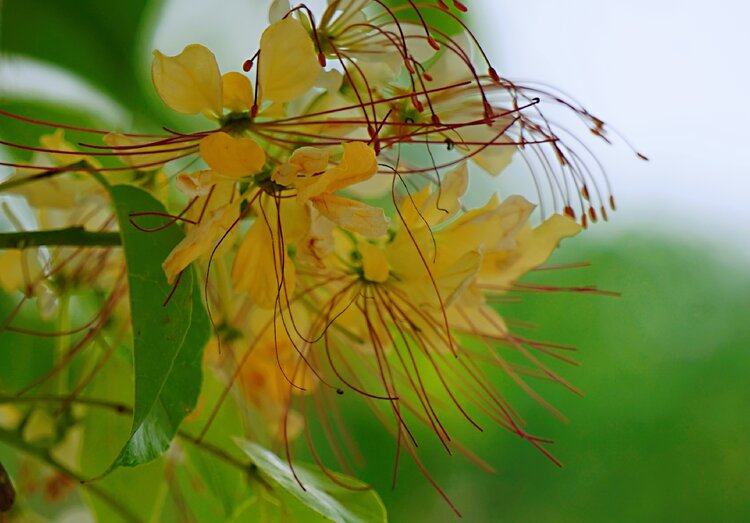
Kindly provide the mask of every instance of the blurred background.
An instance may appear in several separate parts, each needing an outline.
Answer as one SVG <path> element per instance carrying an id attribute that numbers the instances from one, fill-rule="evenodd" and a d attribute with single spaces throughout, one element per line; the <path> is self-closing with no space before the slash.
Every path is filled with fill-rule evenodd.
<path id="1" fill-rule="evenodd" d="M 750 70 L 747 66 L 749 3 L 738 0 L 717 0 L 711 4 L 670 0 L 617 3 L 588 0 L 516 2 L 501 0 L 470 1 L 470 21 L 501 74 L 513 79 L 541 80 L 570 94 L 632 141 L 651 161 L 641 163 L 623 141 L 611 147 L 593 143 L 611 179 L 619 205 L 608 224 L 598 224 L 559 248 L 552 263 L 587 262 L 591 267 L 533 274 L 529 280 L 563 286 L 595 285 L 621 293 L 621 298 L 571 293 L 523 295 L 521 303 L 505 304 L 502 313 L 525 323 L 525 335 L 577 346 L 580 367 L 558 369 L 586 394 L 583 399 L 558 388 L 538 386 L 547 399 L 570 419 L 563 425 L 520 392 L 510 389 L 508 395 L 536 433 L 555 439 L 554 455 L 566 465 L 560 470 L 529 445 L 488 424 L 482 434 L 455 418 L 453 435 L 497 469 L 493 476 L 460 459 L 435 452 L 423 458 L 434 476 L 469 522 L 587 521 L 747 521 L 750 516 L 750 321 L 750 183 L 746 123 L 750 117 Z M 2 108 L 29 115 L 109 127 L 148 126 L 150 118 L 164 114 L 150 88 L 148 74 L 151 48 L 175 55 L 188 43 L 203 43 L 215 51 L 223 70 L 237 69 L 255 48 L 266 21 L 266 0 L 201 0 L 125 1 L 0 0 L 0 101 Z M 452 512 L 413 466 L 404 461 L 397 489 L 390 488 L 394 441 L 356 404 L 344 416 L 360 442 L 367 462 L 359 475 L 377 487 L 394 522 L 452 520 Z M 498 180 L 501 193 L 530 192 L 521 165 L 515 165 Z M 31 143 L 35 138 L 3 119 L 0 135 Z"/>

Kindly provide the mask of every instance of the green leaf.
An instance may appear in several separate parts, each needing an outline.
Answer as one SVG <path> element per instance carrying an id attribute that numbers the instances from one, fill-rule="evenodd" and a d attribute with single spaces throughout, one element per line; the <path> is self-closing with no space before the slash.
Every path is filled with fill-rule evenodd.
<path id="1" fill-rule="evenodd" d="M 80 460 L 81 473 L 87 476 L 98 474 L 111 463 L 121 450 L 122 440 L 128 437 L 130 424 L 127 416 L 111 410 L 98 407 L 88 407 L 82 419 L 82 436 Z M 145 521 L 154 513 L 160 513 L 163 503 L 160 497 L 160 489 L 164 484 L 165 459 L 160 459 L 139 468 L 122 468 L 95 482 L 96 487 L 114 496 L 123 496 L 133 514 Z M 131 399 L 130 395 L 133 387 L 129 364 L 119 357 L 115 356 L 101 369 L 87 390 L 92 397 L 127 405 Z M 112 523 L 131 523 L 131 521 L 100 498 L 91 494 L 84 488 L 84 500 L 98 521 Z"/>
<path id="2" fill-rule="evenodd" d="M 111 467 L 134 466 L 153 460 L 167 450 L 181 422 L 195 407 L 200 391 L 202 376 L 201 366 L 203 349 L 210 333 L 209 323 L 201 298 L 200 287 L 192 267 L 187 270 L 168 304 L 164 305 L 171 291 L 161 266 L 162 262 L 181 239 L 183 234 L 174 226 L 158 232 L 143 232 L 130 225 L 130 214 L 137 212 L 166 212 L 162 205 L 145 191 L 132 186 L 118 185 L 110 188 L 120 225 L 123 246 L 127 263 L 134 345 L 135 389 L 134 416 L 130 438 Z M 144 227 L 154 226 L 153 220 L 144 220 Z"/>
<path id="3" fill-rule="evenodd" d="M 247 476 L 245 472 L 226 463 L 199 446 L 191 444 L 183 445 L 188 465 L 192 465 L 195 475 L 220 502 L 223 513 L 221 519 L 226 520 L 248 496 Z M 203 441 L 224 450 L 238 458 L 245 459 L 241 452 L 232 444 L 233 438 L 244 433 L 242 417 L 231 395 L 226 397 L 218 413 L 211 423 L 211 429 L 203 436 Z M 191 418 L 183 426 L 183 430 L 191 434 L 197 435 L 209 420 L 214 406 L 219 399 L 224 389 L 224 384 L 208 372 L 205 377 L 200 404 Z M 202 498 L 207 498 L 205 491 Z"/>
<path id="4" fill-rule="evenodd" d="M 53 338 L 32 336 L 12 332 L 0 328 L 0 391 L 13 392 L 27 385 L 50 370 L 54 365 L 54 342 Z M 50 328 L 49 324 L 42 322 L 38 317 L 34 300 L 26 305 L 11 323 L 14 327 L 43 331 Z M 0 290 L 0 319 L 6 320 L 22 298 L 20 293 L 11 296 Z"/>
<path id="5" fill-rule="evenodd" d="M 448 14 L 437 8 L 437 4 L 433 4 L 435 8 L 425 8 L 422 2 L 420 12 L 426 23 L 430 26 L 449 35 L 454 35 L 459 33 L 463 28 L 459 22 L 454 18 Z M 419 18 L 407 0 L 385 0 L 384 3 L 392 9 L 397 9 L 396 13 L 399 20 L 407 20 L 415 22 L 419 22 Z M 456 9 L 451 9 L 451 13 L 465 22 L 466 14 L 461 12 Z M 448 0 L 447 4 L 451 4 L 450 0 Z M 434 36 L 439 37 L 436 33 Z"/>
<path id="6" fill-rule="evenodd" d="M 260 489 L 258 493 L 247 500 L 232 516 L 227 523 L 242 523 L 250 521 L 260 523 L 326 523 L 328 519 L 311 510 L 296 498 L 285 492 L 272 492 Z"/>
<path id="7" fill-rule="evenodd" d="M 138 82 L 143 66 L 136 63 L 140 30 L 148 13 L 158 3 L 150 0 L 129 0 L 125 2 L 104 2 L 96 0 L 5 0 L 0 5 L 0 48 L 3 52 L 26 56 L 65 68 L 81 77 L 108 94 L 135 113 L 148 114 L 148 100 Z"/>
<path id="8" fill-rule="evenodd" d="M 264 479 L 274 487 L 273 493 L 282 501 L 289 495 L 301 502 L 311 511 L 323 517 L 325 521 L 331 521 L 337 523 L 378 523 L 387 521 L 386 510 L 378 495 L 373 489 L 361 490 L 351 490 L 335 483 L 323 473 L 313 467 L 295 463 L 295 472 L 304 486 L 303 491 L 286 462 L 268 450 L 250 441 L 242 440 L 238 442 L 240 447 L 251 459 L 253 463 L 263 475 Z M 359 489 L 367 485 L 341 474 L 333 473 L 341 482 Z M 316 521 L 316 519 L 305 518 L 304 521 Z"/>

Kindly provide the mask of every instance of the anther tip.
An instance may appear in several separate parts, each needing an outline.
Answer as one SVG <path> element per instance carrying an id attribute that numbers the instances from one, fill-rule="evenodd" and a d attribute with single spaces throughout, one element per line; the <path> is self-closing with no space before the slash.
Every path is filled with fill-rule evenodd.
<path id="1" fill-rule="evenodd" d="M 242 67 L 243 71 L 248 72 L 252 69 L 253 65 L 253 60 L 252 60 L 249 59 L 244 62 Z"/>

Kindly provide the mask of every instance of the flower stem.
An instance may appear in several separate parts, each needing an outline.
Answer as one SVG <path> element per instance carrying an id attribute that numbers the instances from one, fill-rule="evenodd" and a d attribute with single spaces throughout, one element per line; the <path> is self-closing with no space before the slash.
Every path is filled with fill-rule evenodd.
<path id="1" fill-rule="evenodd" d="M 121 245 L 120 232 L 101 232 L 89 231 L 81 227 L 70 227 L 62 229 L 0 233 L 0 249 L 21 249 L 29 247 L 50 246 L 108 247 Z"/>

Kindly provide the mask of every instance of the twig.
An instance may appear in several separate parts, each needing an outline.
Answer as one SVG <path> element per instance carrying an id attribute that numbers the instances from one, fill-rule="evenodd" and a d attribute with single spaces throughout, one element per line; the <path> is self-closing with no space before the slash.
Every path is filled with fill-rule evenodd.
<path id="1" fill-rule="evenodd" d="M 79 226 L 60 229 L 0 233 L 0 249 L 21 249 L 29 247 L 48 246 L 110 247 L 121 245 L 120 232 L 104 232 L 90 231 Z"/>

